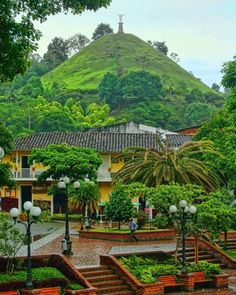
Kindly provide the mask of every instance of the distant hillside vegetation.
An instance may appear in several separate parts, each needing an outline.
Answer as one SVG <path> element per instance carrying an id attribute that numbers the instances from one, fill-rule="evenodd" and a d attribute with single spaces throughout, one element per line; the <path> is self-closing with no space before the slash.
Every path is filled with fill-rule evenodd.
<path id="1" fill-rule="evenodd" d="M 131 34 L 114 34 L 104 36 L 91 44 L 81 51 L 50 72 L 45 75 L 42 79 L 43 85 L 49 87 L 54 83 L 62 84 L 64 89 L 71 91 L 84 90 L 97 90 L 100 83 L 106 73 L 109 72 L 119 76 L 132 71 L 139 71 L 144 70 L 149 73 L 156 74 L 160 77 L 162 82 L 165 87 L 171 86 L 181 89 L 185 84 L 188 89 L 198 88 L 203 93 L 211 91 L 211 89 L 166 56 L 159 52 L 137 37 Z"/>

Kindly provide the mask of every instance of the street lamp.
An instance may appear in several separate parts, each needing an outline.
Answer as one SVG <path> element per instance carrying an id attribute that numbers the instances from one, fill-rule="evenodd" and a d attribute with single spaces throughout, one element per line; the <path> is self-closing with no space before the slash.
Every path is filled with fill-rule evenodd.
<path id="1" fill-rule="evenodd" d="M 171 205 L 169 208 L 169 212 L 173 215 L 174 215 L 178 212 L 180 213 L 179 217 L 181 226 L 182 240 L 182 273 L 186 273 L 187 272 L 186 261 L 186 250 L 185 243 L 186 225 L 188 220 L 191 219 L 194 214 L 196 214 L 197 210 L 197 209 L 195 206 L 191 205 L 189 206 L 186 200 L 181 200 L 179 203 L 180 211 L 175 205 Z"/>
<path id="2" fill-rule="evenodd" d="M 73 255 L 72 248 L 72 241 L 70 241 L 69 226 L 69 220 L 68 215 L 69 211 L 68 204 L 68 185 L 70 182 L 70 178 L 66 176 L 62 180 L 58 182 L 58 188 L 65 191 L 65 237 L 63 241 L 62 242 L 62 253 L 66 255 Z M 76 180 L 73 184 L 74 188 L 77 189 L 80 187 L 80 183 L 77 181 Z M 66 243 L 63 243 L 64 242 Z"/>
<path id="3" fill-rule="evenodd" d="M 1 146 L 0 148 L 0 159 L 2 159 L 5 153 L 3 148 Z"/>
<path id="4" fill-rule="evenodd" d="M 26 201 L 23 206 L 26 212 L 27 216 L 27 220 L 28 221 L 24 222 L 17 220 L 17 216 L 18 217 L 20 212 L 17 208 L 13 208 L 10 210 L 10 214 L 13 219 L 15 224 L 19 223 L 24 225 L 26 230 L 27 246 L 27 274 L 26 289 L 33 289 L 32 277 L 32 273 L 31 244 L 31 225 L 35 223 L 36 225 L 38 217 L 41 213 L 41 209 L 38 207 L 33 207 L 33 205 L 30 201 Z"/>

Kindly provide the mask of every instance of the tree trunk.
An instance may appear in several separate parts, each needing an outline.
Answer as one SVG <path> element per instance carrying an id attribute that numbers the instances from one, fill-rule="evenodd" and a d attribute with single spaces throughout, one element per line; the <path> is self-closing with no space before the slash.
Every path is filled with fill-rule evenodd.
<path id="1" fill-rule="evenodd" d="M 118 228 L 120 231 L 121 225 L 120 227 L 121 221 L 119 219 L 118 224 Z"/>

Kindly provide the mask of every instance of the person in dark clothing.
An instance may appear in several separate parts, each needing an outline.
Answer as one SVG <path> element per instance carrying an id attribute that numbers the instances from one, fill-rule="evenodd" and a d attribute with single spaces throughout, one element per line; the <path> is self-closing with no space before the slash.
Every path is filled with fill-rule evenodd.
<path id="1" fill-rule="evenodd" d="M 136 232 L 137 225 L 133 220 L 132 218 L 130 221 L 130 226 L 129 224 L 130 230 L 130 241 L 132 242 L 134 239 L 137 243 L 138 240 L 135 235 L 135 230 Z"/>

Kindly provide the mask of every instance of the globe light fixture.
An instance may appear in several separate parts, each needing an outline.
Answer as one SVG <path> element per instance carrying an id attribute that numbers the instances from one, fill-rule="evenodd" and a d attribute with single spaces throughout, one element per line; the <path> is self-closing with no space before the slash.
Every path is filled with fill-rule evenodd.
<path id="1" fill-rule="evenodd" d="M 175 215 L 175 213 L 179 212 L 179 214 L 176 214 L 175 218 L 178 218 L 181 226 L 182 242 L 182 272 L 183 274 L 187 272 L 186 259 L 186 248 L 185 241 L 186 229 L 186 225 L 189 219 L 191 219 L 194 214 L 196 214 L 197 210 L 198 209 L 194 206 L 193 205 L 189 206 L 186 200 L 181 200 L 179 203 L 180 209 L 179 211 L 175 205 L 171 205 L 169 208 L 169 212 L 173 215 Z"/>
<path id="2" fill-rule="evenodd" d="M 65 176 L 64 178 L 59 181 L 57 185 L 60 190 L 64 191 L 65 195 L 65 236 L 63 240 L 61 242 L 62 253 L 66 255 L 73 255 L 72 248 L 72 241 L 70 240 L 69 225 L 69 219 L 68 196 L 68 185 L 69 185 L 71 181 L 69 177 Z M 73 184 L 73 186 L 75 189 L 79 189 L 80 187 L 80 183 L 79 181 L 75 181 Z"/>
<path id="3" fill-rule="evenodd" d="M 23 208 L 27 211 L 30 211 L 31 210 L 33 206 L 32 202 L 28 201 L 27 201 L 23 204 Z"/>
<path id="4" fill-rule="evenodd" d="M 31 247 L 31 225 L 37 223 L 37 219 L 40 215 L 42 210 L 38 207 L 33 207 L 33 206 L 32 202 L 28 201 L 26 201 L 23 205 L 23 207 L 26 211 L 27 217 L 27 221 L 21 221 L 16 219 L 19 215 L 19 210 L 16 208 L 12 208 L 9 212 L 14 221 L 14 223 L 19 223 L 24 225 L 26 230 L 27 252 L 27 274 L 26 289 L 33 289 L 32 274 L 32 268 Z"/>

